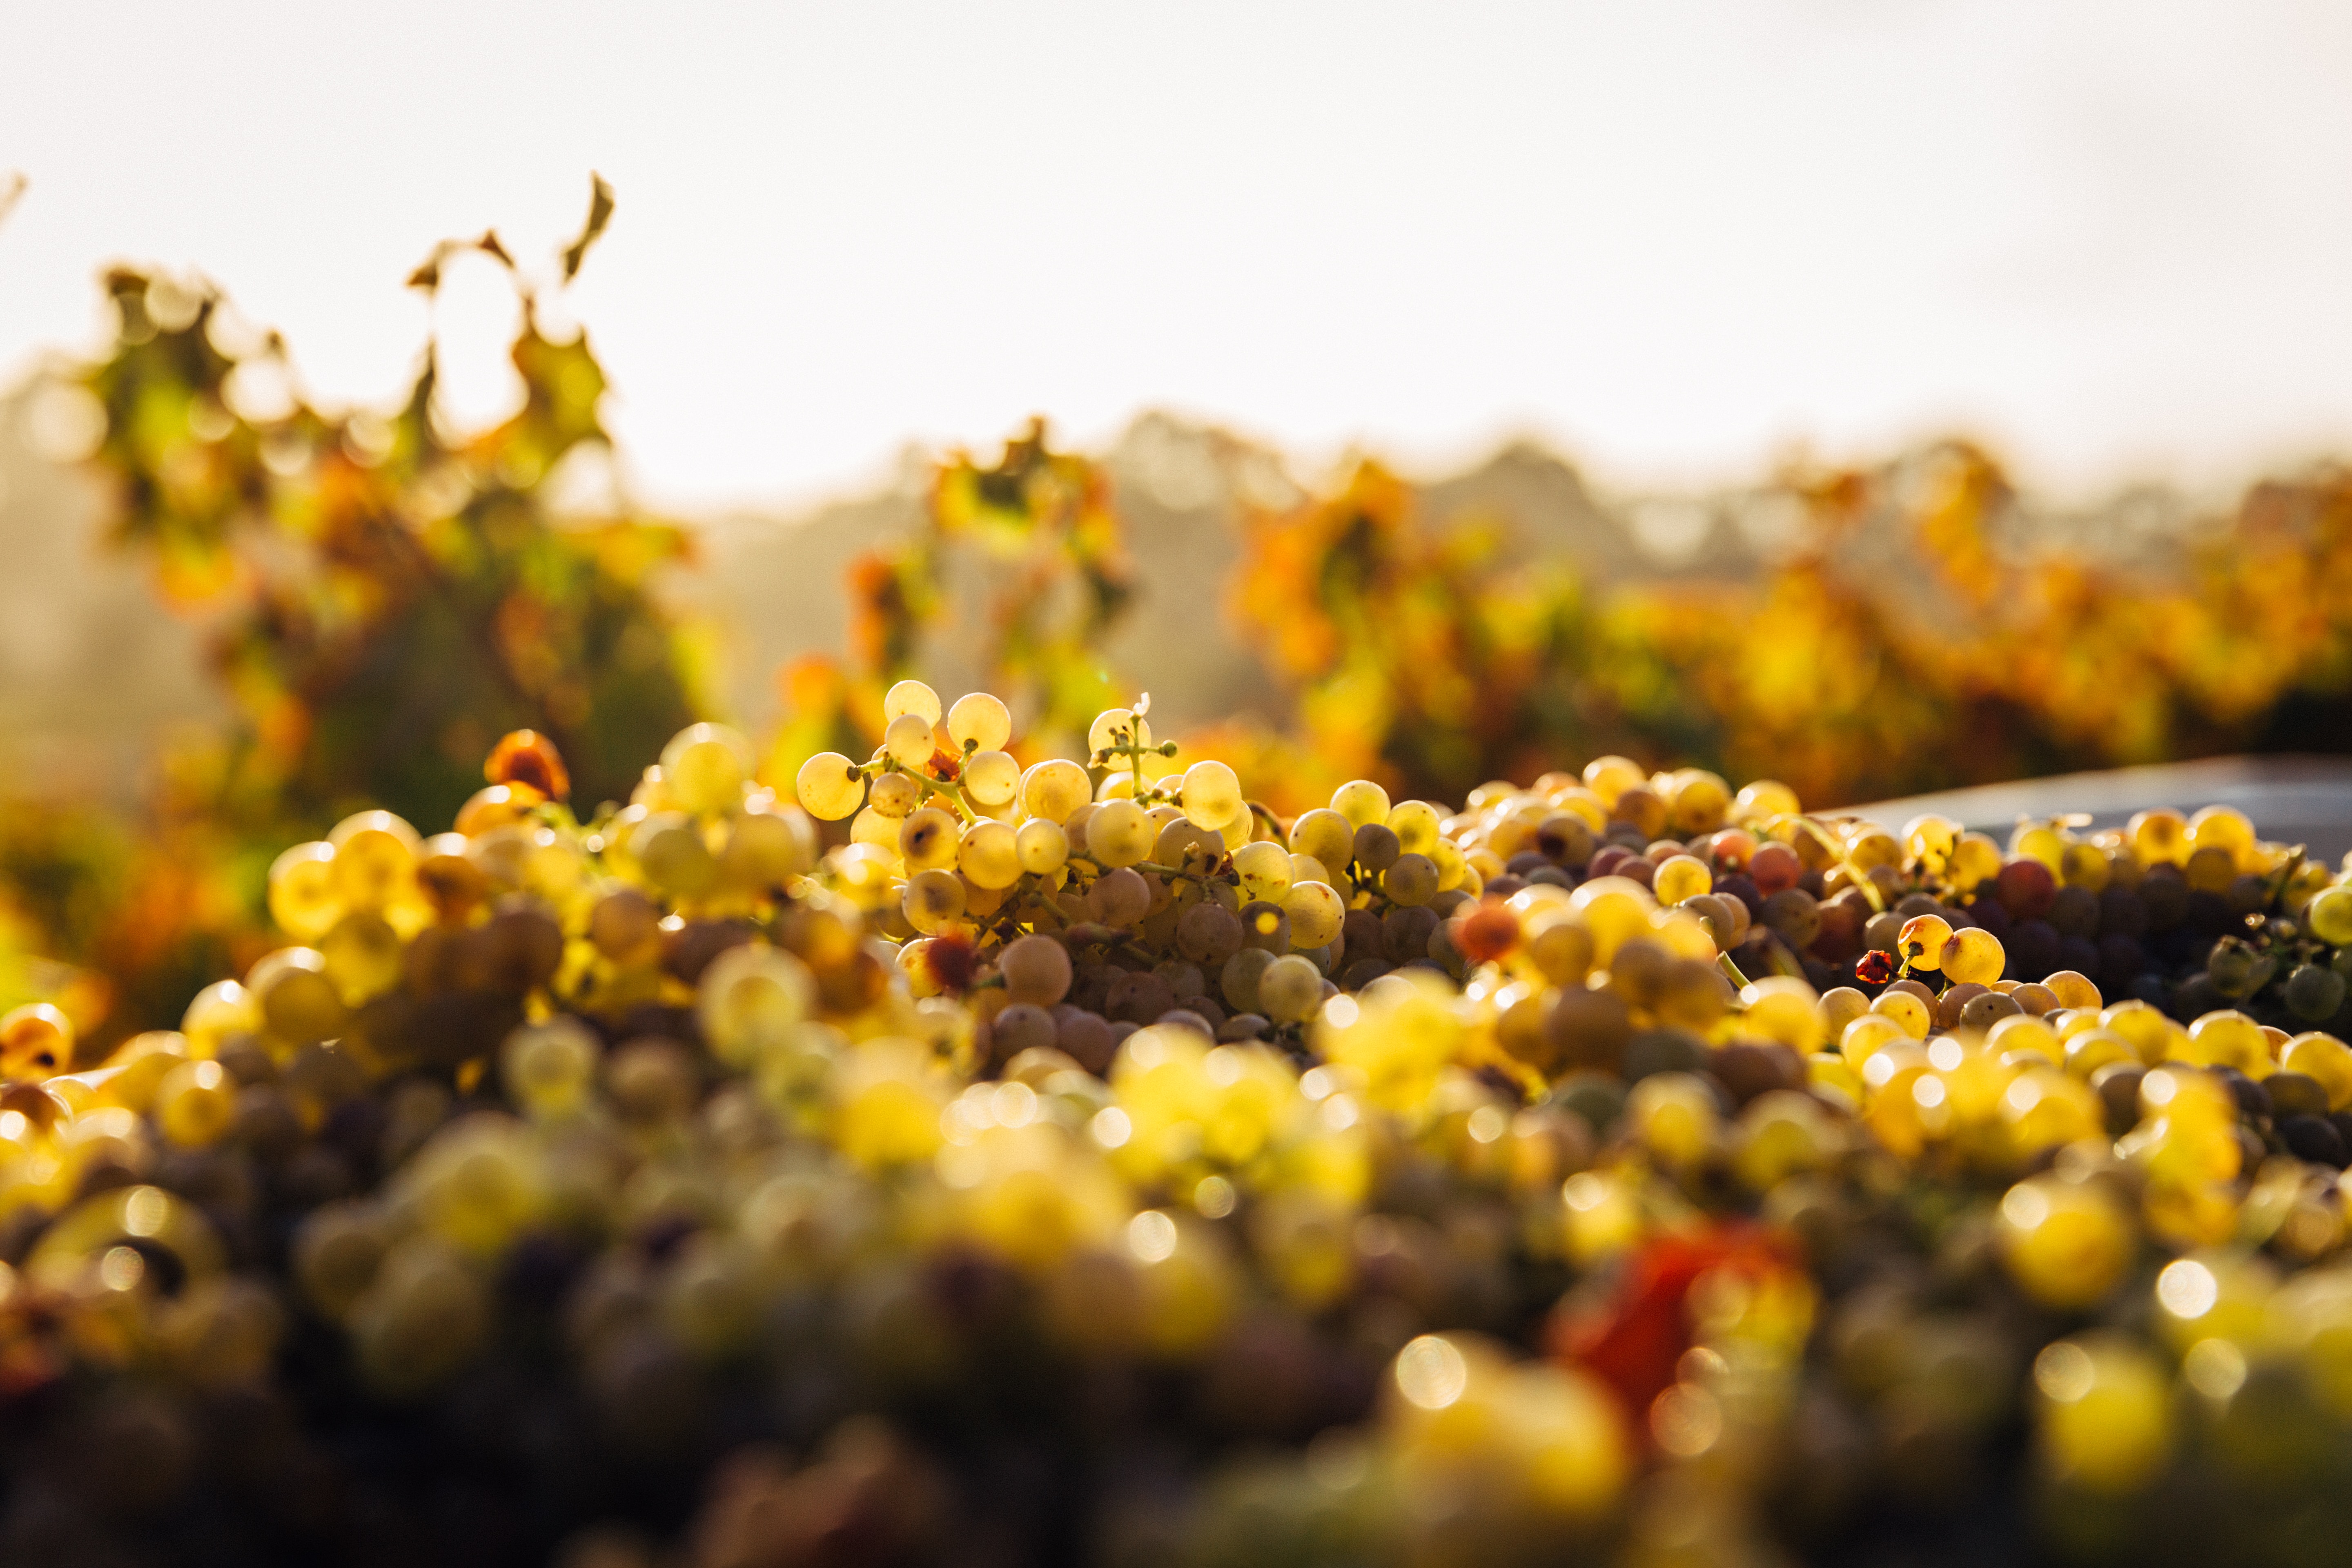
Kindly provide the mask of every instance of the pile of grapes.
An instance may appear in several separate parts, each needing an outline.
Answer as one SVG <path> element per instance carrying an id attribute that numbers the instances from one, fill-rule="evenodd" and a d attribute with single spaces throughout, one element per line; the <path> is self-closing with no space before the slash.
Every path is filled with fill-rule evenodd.
<path id="1" fill-rule="evenodd" d="M 1801 811 L 1787 788 L 1625 762 L 1478 788 L 1458 812 L 1349 782 L 1323 807 L 1281 821 L 1215 760 L 1181 765 L 1139 706 L 1097 719 L 1086 759 L 1017 763 L 1005 704 L 899 684 L 873 757 L 817 756 L 786 798 L 758 784 L 746 742 L 711 724 L 679 733 L 624 806 L 575 816 L 561 757 L 527 731 L 506 739 L 447 834 L 368 811 L 277 860 L 269 908 L 290 944 L 198 995 L 182 1024 L 86 1063 L 63 1013 L 35 1005 L 0 1024 L 0 1560 L 48 1564 L 561 1563 L 567 1568 L 775 1568 L 866 1563 L 1391 1564 L 2337 1561 L 2352 1521 L 2352 1255 L 2341 1173 L 2352 1139 L 2352 885 L 2226 810 L 2146 813 L 2121 834 L 2024 823 L 2008 847 L 1933 816 L 1900 827 Z"/>

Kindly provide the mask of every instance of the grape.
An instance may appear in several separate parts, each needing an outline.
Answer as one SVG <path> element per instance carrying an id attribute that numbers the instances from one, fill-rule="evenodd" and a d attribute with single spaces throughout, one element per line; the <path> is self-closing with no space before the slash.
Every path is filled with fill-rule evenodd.
<path id="1" fill-rule="evenodd" d="M 690 726 L 673 738 L 664 749 L 660 763 L 665 782 L 682 809 L 691 814 L 714 815 L 736 806 L 752 770 L 752 752 L 747 739 L 730 727 L 706 722 Z"/>
<path id="2" fill-rule="evenodd" d="M 2322 965 L 2305 963 L 2296 968 L 2288 977 L 2284 989 L 2284 1004 L 2297 1017 L 2315 1022 L 2322 1022 L 2333 1017 L 2343 1007 L 2347 985 L 2343 976 Z"/>
<path id="3" fill-rule="evenodd" d="M 1152 742 L 1149 723 L 1128 708 L 1112 708 L 1100 712 L 1089 726 L 1087 744 L 1090 754 L 1098 755 L 1110 752 L 1149 748 Z"/>
<path id="4" fill-rule="evenodd" d="M 1329 809 L 1345 820 L 1351 830 L 1370 826 L 1384 825 L 1391 808 L 1386 791 L 1370 781 L 1355 780 L 1339 786 L 1331 798 Z M 1293 847 L 1307 853 L 1316 852 L 1295 844 Z"/>
<path id="5" fill-rule="evenodd" d="M 1181 796 L 1185 812 L 1196 821 L 1205 824 L 1229 822 L 1246 810 L 1240 782 L 1231 767 L 1222 762 L 1204 760 L 1192 763 L 1182 775 Z"/>
<path id="6" fill-rule="evenodd" d="M 1713 884 L 1712 876 L 1704 862 L 1689 855 L 1677 854 L 1668 858 L 1659 864 L 1653 881 L 1654 891 L 1662 903 L 1679 904 L 1691 898 L 1709 892 Z"/>
<path id="7" fill-rule="evenodd" d="M 381 909 L 412 893 L 421 842 L 415 829 L 405 820 L 387 811 L 364 811 L 345 818 L 331 830 L 326 841 L 334 847 L 332 876 L 334 894 L 347 909 Z"/>
<path id="8" fill-rule="evenodd" d="M 902 898 L 902 910 L 908 923 L 918 932 L 931 936 L 946 930 L 964 915 L 966 907 L 965 883 L 955 872 L 940 868 L 929 868 L 919 871 L 908 880 Z"/>
<path id="9" fill-rule="evenodd" d="M 2313 935 L 2320 941 L 2336 948 L 2352 947 L 2352 886 L 2336 886 L 2319 892 L 2305 908 L 2305 921 Z"/>
<path id="10" fill-rule="evenodd" d="M 1595 795 L 1605 807 L 1613 807 L 1624 790 L 1643 785 L 1648 776 L 1636 763 L 1620 755 L 1604 755 L 1587 763 L 1581 774 L 1585 786 Z"/>
<path id="11" fill-rule="evenodd" d="M 1024 823 L 1016 832 L 1015 847 L 1023 873 L 1050 878 L 1059 872 L 1066 862 L 1068 850 L 1067 836 L 1061 826 L 1048 818 L 1038 818 Z"/>
<path id="12" fill-rule="evenodd" d="M 1335 890 L 1322 883 L 1309 880 L 1291 884 L 1280 905 L 1287 926 L 1287 939 L 1292 945 L 1303 948 L 1319 948 L 1339 935 L 1347 910 Z M 1260 902 L 1245 906 L 1242 917 L 1244 922 L 1263 918 L 1250 912 L 1272 908 L 1272 904 Z"/>
<path id="13" fill-rule="evenodd" d="M 1022 806 L 1030 816 L 1065 825 L 1072 816 L 1093 800 L 1093 787 L 1084 770 L 1073 763 L 1055 759 L 1036 763 L 1023 776 Z"/>
<path id="14" fill-rule="evenodd" d="M 819 752 L 803 764 L 795 778 L 795 795 L 803 808 L 819 820 L 843 820 L 856 812 L 865 796 L 864 778 L 856 764 L 837 752 Z"/>
<path id="15" fill-rule="evenodd" d="M 927 769 L 936 752 L 933 726 L 936 721 L 915 712 L 906 712 L 890 721 L 884 731 L 884 748 L 892 762 L 908 769 L 920 770 Z"/>
<path id="16" fill-rule="evenodd" d="M 1276 843 L 1261 841 L 1243 845 L 1232 857 L 1233 868 L 1238 879 L 1242 897 L 1246 900 L 1282 901 L 1294 881 L 1293 858 Z"/>
<path id="17" fill-rule="evenodd" d="M 1151 892 L 1142 875 L 1125 868 L 1111 870 L 1097 879 L 1088 891 L 1087 901 L 1094 919 L 1107 926 L 1124 927 L 1141 920 L 1151 904 Z"/>
<path id="18" fill-rule="evenodd" d="M 1225 858 L 1223 837 L 1178 814 L 1162 818 L 1162 813 L 1172 813 L 1175 808 L 1161 806 L 1149 814 L 1160 826 L 1148 858 L 1153 862 L 1198 875 L 1207 875 Z"/>
<path id="19" fill-rule="evenodd" d="M 650 815 L 641 821 L 629 837 L 629 852 L 647 879 L 656 889 L 667 893 L 692 897 L 708 890 L 718 880 L 718 862 L 698 825 L 680 813 L 662 812 Z"/>
<path id="20" fill-rule="evenodd" d="M 1180 952 L 1187 958 L 1207 969 L 1217 969 L 1243 945 L 1243 930 L 1237 914 L 1214 903 L 1203 902 L 1188 908 L 1179 919 L 1175 934 Z"/>
<path id="21" fill-rule="evenodd" d="M 903 819 L 921 805 L 923 792 L 921 784 L 911 775 L 903 773 L 889 772 L 877 774 L 867 786 L 866 807 L 878 816 L 895 819 Z"/>
<path id="22" fill-rule="evenodd" d="M 1306 958 L 1295 954 L 1276 958 L 1259 975 L 1256 987 L 1257 1009 L 1276 1023 L 1298 1023 L 1308 1017 L 1322 1002 L 1324 980 L 1320 972 Z"/>
<path id="23" fill-rule="evenodd" d="M 963 878 L 976 888 L 996 890 L 1013 888 L 1023 873 L 1019 834 L 1013 827 L 1000 822 L 981 822 L 965 829 L 956 847 L 956 864 Z M 1035 825 L 1058 833 L 1051 824 Z"/>
<path id="24" fill-rule="evenodd" d="M 780 889 L 787 879 L 809 873 L 816 860 L 814 835 L 806 817 L 801 813 L 759 809 L 741 811 L 726 820 L 724 843 L 719 856 L 720 879 L 730 886 L 766 892 Z"/>
<path id="25" fill-rule="evenodd" d="M 1942 952 L 1942 969 L 1947 977 L 1956 983 L 1990 984 L 2000 977 L 2007 960 L 2001 943 L 1990 932 L 1978 928 L 1968 928 L 1954 932 Z"/>
<path id="26" fill-rule="evenodd" d="M 333 874 L 334 846 L 323 841 L 295 846 L 280 854 L 272 864 L 268 875 L 268 903 L 271 916 L 287 934 L 299 941 L 315 941 L 340 919 L 344 906 Z"/>
<path id="27" fill-rule="evenodd" d="M 983 750 L 970 756 L 963 765 L 962 784 L 973 802 L 991 810 L 1010 805 L 1020 793 L 1021 773 L 1015 761 L 1003 751 Z"/>
<path id="28" fill-rule="evenodd" d="M 898 681 L 885 693 L 882 713 L 887 725 L 905 717 L 913 717 L 921 720 L 928 736 L 930 727 L 940 721 L 942 710 L 940 700 L 932 689 L 921 681 L 909 679 Z"/>
<path id="29" fill-rule="evenodd" d="M 1997 1237 L 2002 1259 L 2021 1289 L 2042 1305 L 2060 1309 L 2087 1309 L 2105 1298 L 2121 1280 L 2135 1250 L 2131 1224 L 2099 1187 L 2038 1177 L 2011 1187 L 1997 1209 Z"/>
<path id="30" fill-rule="evenodd" d="M 1386 825 L 1397 837 L 1402 852 L 1431 857 L 1441 840 L 1442 814 L 1427 802 L 1408 799 L 1392 806 L 1386 819 Z"/>
<path id="31" fill-rule="evenodd" d="M 1058 1002 L 1068 993 L 1074 976 L 1068 951 L 1050 937 L 1030 934 L 1007 944 L 999 958 L 999 968 L 1004 979 L 1007 994 L 1045 1007 Z"/>
<path id="32" fill-rule="evenodd" d="M 508 1037 L 500 1051 L 501 1076 L 510 1096 L 535 1118 L 558 1119 L 574 1115 L 585 1107 L 600 1061 L 602 1046 L 589 1030 L 572 1019 L 562 1018 L 520 1028 Z"/>
<path id="33" fill-rule="evenodd" d="M 1154 826 L 1146 813 L 1130 801 L 1118 800 L 1099 805 L 1086 823 L 1085 838 L 1088 858 L 1108 868 L 1131 866 L 1148 857 L 1156 837 Z"/>
<path id="34" fill-rule="evenodd" d="M 897 848 L 910 870 L 944 869 L 955 866 L 961 835 L 959 821 L 951 813 L 938 807 L 925 807 L 908 816 L 897 835 Z"/>
<path id="35" fill-rule="evenodd" d="M 1258 986 L 1263 974 L 1275 961 L 1276 955 L 1263 947 L 1244 946 L 1234 952 L 1223 966 L 1220 977 L 1221 994 L 1236 1014 L 1258 1013 L 1262 1011 Z"/>
<path id="36" fill-rule="evenodd" d="M 1399 905 L 1420 906 L 1427 905 L 1439 890 L 1439 874 L 1435 864 L 1423 855 L 1407 853 L 1400 856 L 1380 876 L 1380 887 L 1384 896 Z"/>
<path id="37" fill-rule="evenodd" d="M 1002 755 L 1003 747 L 1011 741 L 1013 725 L 1010 710 L 1001 700 L 985 692 L 974 692 L 959 699 L 947 713 L 945 725 L 957 751 Z"/>
<path id="38" fill-rule="evenodd" d="M 47 1002 L 22 1005 L 0 1016 L 0 1075 L 10 1079 L 39 1079 L 74 1068 L 76 1030 L 65 1012 Z"/>
<path id="39" fill-rule="evenodd" d="M 1932 973 L 1942 969 L 1945 950 L 1954 935 L 1953 929 L 1948 921 L 1936 914 L 1922 914 L 1914 917 L 1901 927 L 1896 935 L 1895 952 L 1913 969 Z"/>

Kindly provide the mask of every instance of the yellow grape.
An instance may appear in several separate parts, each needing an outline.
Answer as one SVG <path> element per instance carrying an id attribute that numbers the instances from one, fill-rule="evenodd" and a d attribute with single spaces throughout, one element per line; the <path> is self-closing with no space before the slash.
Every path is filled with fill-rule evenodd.
<path id="1" fill-rule="evenodd" d="M 680 807 L 692 815 L 711 816 L 733 808 L 740 802 L 743 787 L 752 772 L 753 753 L 748 740 L 730 727 L 703 721 L 680 731 L 666 746 L 659 761 L 666 784 Z"/>
<path id="2" fill-rule="evenodd" d="M 990 889 L 1009 889 L 1017 882 L 1024 870 L 1017 831 L 1007 824 L 991 821 L 977 824 L 965 830 L 957 847 L 957 868 L 974 887 Z M 1049 823 L 1035 826 L 1053 827 Z"/>
<path id="3" fill-rule="evenodd" d="M 959 751 L 1002 754 L 1002 748 L 1011 741 L 1013 725 L 1010 710 L 1001 700 L 987 692 L 974 692 L 959 699 L 947 713 L 946 723 L 949 734 Z"/>
<path id="4" fill-rule="evenodd" d="M 969 756 L 963 766 L 962 784 L 973 801 L 984 807 L 994 809 L 1010 804 L 1020 792 L 1021 772 L 1015 760 L 1003 751 L 984 750 Z"/>
<path id="5" fill-rule="evenodd" d="M 882 711 L 887 724 L 907 716 L 919 718 L 928 735 L 930 727 L 940 721 L 942 712 L 940 700 L 934 689 L 919 680 L 909 679 L 898 681 L 885 693 Z"/>
<path id="6" fill-rule="evenodd" d="M 909 711 L 890 721 L 884 731 L 884 748 L 892 761 L 902 766 L 919 771 L 928 767 L 936 752 L 933 724 L 937 721 Z"/>
<path id="7" fill-rule="evenodd" d="M 1093 799 L 1093 786 L 1084 769 L 1067 760 L 1055 759 L 1034 764 L 1024 776 L 1021 794 L 1023 807 L 1028 816 L 1055 823 L 1064 823 Z"/>
<path id="8" fill-rule="evenodd" d="M 1278 845 L 1265 840 L 1245 844 L 1233 853 L 1232 867 L 1240 879 L 1241 896 L 1245 900 L 1282 901 L 1293 882 L 1292 857 Z"/>
<path id="9" fill-rule="evenodd" d="M 838 752 L 824 752 L 813 756 L 799 769 L 795 781 L 795 794 L 802 806 L 817 819 L 830 821 L 845 819 L 857 811 L 866 795 L 864 776 L 857 764 Z"/>
<path id="10" fill-rule="evenodd" d="M 1385 823 L 1391 805 L 1384 789 L 1370 781 L 1355 780 L 1339 785 L 1331 798 L 1330 808 L 1349 823 L 1351 829 Z"/>
<path id="11" fill-rule="evenodd" d="M 271 915 L 283 931 L 299 941 L 314 941 L 331 928 L 342 913 L 343 902 L 333 874 L 334 847 L 324 840 L 291 847 L 274 860 L 268 877 L 268 899 Z"/>

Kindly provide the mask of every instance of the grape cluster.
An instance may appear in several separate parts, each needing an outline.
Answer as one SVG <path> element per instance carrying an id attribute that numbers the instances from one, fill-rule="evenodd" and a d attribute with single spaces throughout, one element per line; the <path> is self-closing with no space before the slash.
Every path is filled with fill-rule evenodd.
<path id="1" fill-rule="evenodd" d="M 0 1021 L 0 1559 L 71 1563 L 562 1563 L 572 1568 L 995 1562 L 1445 1563 L 2009 1558 L 2321 1560 L 2352 1515 L 2352 1235 L 2341 1175 L 2352 1131 L 2352 1057 L 2307 972 L 2338 978 L 2352 932 L 2352 888 L 2223 812 L 2146 815 L 2119 836 L 2028 823 L 2008 848 L 1935 817 L 1885 827 L 1803 812 L 1787 788 L 1601 758 L 1580 772 L 1479 788 L 1457 813 L 1355 782 L 1289 821 L 1250 801 L 1232 770 L 1153 740 L 1145 703 L 1097 719 L 1085 762 L 1017 755 L 1003 702 L 894 688 L 878 751 L 808 762 L 788 800 L 758 782 L 743 738 L 709 724 L 678 734 L 624 805 L 575 816 L 562 760 L 540 736 L 509 736 L 448 834 L 366 811 L 277 860 L 268 901 L 289 942 L 92 1066 L 55 1006 Z"/>

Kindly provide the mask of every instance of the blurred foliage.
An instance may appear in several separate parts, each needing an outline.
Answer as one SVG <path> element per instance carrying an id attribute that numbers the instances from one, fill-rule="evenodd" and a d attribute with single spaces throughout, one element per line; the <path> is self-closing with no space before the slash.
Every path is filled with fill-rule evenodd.
<path id="1" fill-rule="evenodd" d="M 1778 486 L 1805 519 L 1793 548 L 1751 582 L 1661 581 L 1589 591 L 1569 560 L 1507 565 L 1492 521 L 1430 522 L 1409 485 L 1367 462 L 1295 511 L 1251 516 L 1229 602 L 1239 628 L 1292 692 L 1295 719 L 1280 735 L 1230 725 L 1199 742 L 1264 775 L 1286 772 L 1306 801 L 1358 771 L 1428 797 L 1456 801 L 1479 782 L 1574 765 L 1600 753 L 1787 781 L 1805 800 L 1839 804 L 1973 783 L 2243 750 L 2341 750 L 2352 745 L 2352 472 L 2338 468 L 2255 487 L 2223 525 L 2191 539 L 2179 571 L 2155 571 L 2003 539 L 2012 487 L 1984 452 L 1955 442 L 1884 468 L 1790 474 Z"/>
<path id="2" fill-rule="evenodd" d="M 407 398 L 388 418 L 364 410 L 331 414 L 302 399 L 278 337 L 247 342 L 218 292 L 146 269 L 116 268 L 103 280 L 121 323 L 112 353 L 84 378 L 106 418 L 93 466 L 104 482 L 109 538 L 151 563 L 163 601 L 202 621 L 236 717 L 229 731 L 166 758 L 149 822 L 132 826 L 68 807 L 11 809 L 0 823 L 0 860 L 16 903 L 48 936 L 52 952 L 112 974 L 128 988 L 117 1024 L 173 1017 L 199 984 L 229 966 L 221 949 L 250 943 L 268 848 L 318 836 L 347 812 L 381 805 L 419 824 L 444 824 L 480 783 L 480 758 L 501 733 L 530 727 L 555 739 L 586 802 L 625 797 L 646 759 L 699 713 L 691 645 L 650 595 L 655 574 L 691 559 L 686 531 L 626 510 L 593 518 L 558 514 L 564 467 L 609 453 L 598 407 L 606 380 L 583 332 L 561 341 L 541 331 L 537 293 L 494 235 L 441 246 L 408 281 L 430 295 L 453 254 L 478 252 L 505 267 L 522 306 L 510 357 L 524 394 L 516 414 L 477 436 L 452 435 L 436 412 L 436 350 L 429 344 Z M 588 226 L 562 258 L 568 283 L 611 215 L 611 192 L 597 180 Z"/>
<path id="3" fill-rule="evenodd" d="M 941 636 L 962 635 L 975 665 L 976 685 L 1006 699 L 1029 745 L 1047 751 L 1074 745 L 1097 712 L 1122 699 L 1101 648 L 1136 592 L 1121 521 L 1101 465 L 1050 447 L 1044 420 L 1010 440 L 992 467 L 961 450 L 951 453 L 936 467 L 921 531 L 857 558 L 847 574 L 851 620 L 847 662 L 819 655 L 794 660 L 781 675 L 785 717 L 763 773 L 771 782 L 786 787 L 806 757 L 829 749 L 863 756 L 879 742 L 886 689 L 929 668 Z"/>

